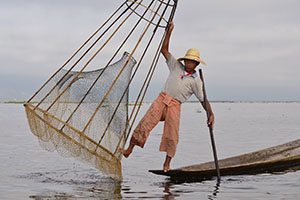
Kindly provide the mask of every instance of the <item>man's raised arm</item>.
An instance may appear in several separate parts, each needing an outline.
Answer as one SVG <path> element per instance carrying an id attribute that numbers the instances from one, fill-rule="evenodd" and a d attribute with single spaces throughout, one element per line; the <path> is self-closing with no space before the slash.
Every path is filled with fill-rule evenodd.
<path id="1" fill-rule="evenodd" d="M 174 23 L 172 22 L 170 22 L 168 31 L 162 45 L 161 52 L 167 61 L 167 59 L 168 59 L 170 55 L 169 48 L 169 42 L 171 34 L 174 28 Z"/>

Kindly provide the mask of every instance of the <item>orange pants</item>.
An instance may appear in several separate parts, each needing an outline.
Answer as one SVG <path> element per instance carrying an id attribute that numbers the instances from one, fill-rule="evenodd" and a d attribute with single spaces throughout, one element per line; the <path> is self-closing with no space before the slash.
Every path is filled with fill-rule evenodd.
<path id="1" fill-rule="evenodd" d="M 180 114 L 181 103 L 177 100 L 173 98 L 166 93 L 161 92 L 157 99 L 153 103 L 137 126 L 132 135 L 130 143 L 138 146 L 143 147 L 149 135 L 151 130 L 157 125 L 159 121 L 164 121 L 164 129 L 159 150 L 166 152 L 169 157 L 174 157 L 179 138 L 179 134 Z"/>

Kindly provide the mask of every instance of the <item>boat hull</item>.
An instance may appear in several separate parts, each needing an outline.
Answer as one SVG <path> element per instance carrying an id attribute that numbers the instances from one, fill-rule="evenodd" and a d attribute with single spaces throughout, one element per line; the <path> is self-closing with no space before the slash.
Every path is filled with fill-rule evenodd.
<path id="1" fill-rule="evenodd" d="M 300 139 L 291 142 L 273 147 L 258 151 L 242 155 L 219 160 L 219 163 L 221 176 L 236 175 L 252 174 L 267 173 L 280 172 L 288 170 L 296 170 L 300 169 Z M 149 172 L 156 173 L 154 174 L 169 176 L 172 182 L 190 182 L 207 180 L 216 177 L 216 172 L 214 162 L 209 162 L 200 164 L 193 165 L 171 170 L 166 173 L 161 170 L 149 170 Z"/>

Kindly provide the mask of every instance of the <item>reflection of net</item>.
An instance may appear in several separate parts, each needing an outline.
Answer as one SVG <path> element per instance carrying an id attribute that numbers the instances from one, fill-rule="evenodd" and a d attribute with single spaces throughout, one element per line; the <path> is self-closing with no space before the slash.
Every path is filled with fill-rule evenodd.
<path id="1" fill-rule="evenodd" d="M 142 0 L 138 1 L 126 0 L 104 23 L 67 61 L 62 67 L 58 69 L 40 89 L 29 99 L 25 105 L 28 120 L 31 130 L 39 139 L 41 146 L 50 151 L 57 150 L 61 155 L 76 157 L 88 162 L 113 178 L 118 180 L 122 178 L 119 148 L 123 148 L 133 127 L 159 59 L 159 54 L 166 32 L 158 27 L 163 27 L 167 24 L 161 19 L 167 16 L 169 21 L 173 18 L 177 1 L 173 0 L 173 5 L 170 4 L 171 0 Z M 132 96 L 134 103 L 128 114 L 129 86 L 134 85 L 136 97 Z M 119 54 L 126 51 L 130 53 Z M 99 69 L 99 65 L 104 67 Z"/>

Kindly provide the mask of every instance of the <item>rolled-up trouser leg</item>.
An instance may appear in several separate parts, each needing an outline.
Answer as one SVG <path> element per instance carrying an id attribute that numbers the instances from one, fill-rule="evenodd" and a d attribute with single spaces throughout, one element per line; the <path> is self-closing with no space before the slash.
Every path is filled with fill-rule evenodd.
<path id="1" fill-rule="evenodd" d="M 160 151 L 165 151 L 169 157 L 174 157 L 179 139 L 179 135 L 180 115 L 180 111 L 181 105 L 180 103 L 176 103 L 172 105 L 172 102 L 167 108 L 165 119 L 164 127 L 164 131 L 161 142 L 160 147 Z"/>
<path id="2" fill-rule="evenodd" d="M 154 101 L 149 109 L 137 126 L 134 131 L 130 141 L 131 144 L 137 145 L 143 148 L 146 141 L 150 133 L 150 132 L 158 123 L 161 120 L 162 114 L 166 106 L 163 102 L 163 98 L 160 94 L 155 101 Z"/>

